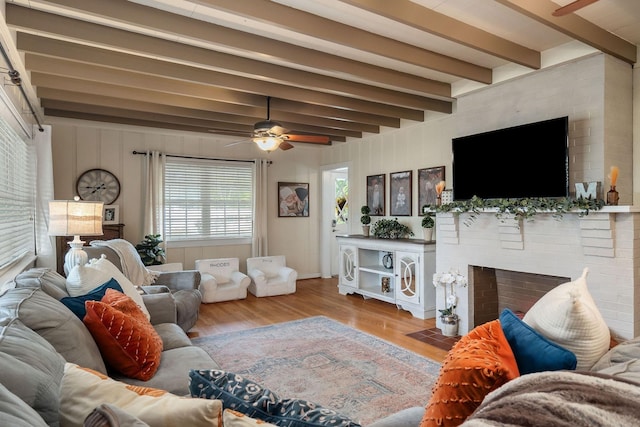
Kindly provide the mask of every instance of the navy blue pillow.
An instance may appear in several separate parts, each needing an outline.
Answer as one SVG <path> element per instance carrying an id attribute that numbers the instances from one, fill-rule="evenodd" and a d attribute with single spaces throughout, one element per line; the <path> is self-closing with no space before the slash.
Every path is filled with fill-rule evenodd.
<path id="1" fill-rule="evenodd" d="M 75 314 L 82 321 L 86 314 L 85 301 L 99 301 L 104 297 L 106 290 L 110 288 L 118 291 L 124 293 L 122 288 L 116 280 L 113 278 L 107 282 L 95 288 L 86 294 L 74 297 L 63 297 L 60 301 Z"/>
<path id="2" fill-rule="evenodd" d="M 576 370 L 577 360 L 575 354 L 569 350 L 549 340 L 525 323 L 510 310 L 506 308 L 500 315 L 500 324 L 513 352 L 521 375 L 538 372 L 560 370 Z"/>

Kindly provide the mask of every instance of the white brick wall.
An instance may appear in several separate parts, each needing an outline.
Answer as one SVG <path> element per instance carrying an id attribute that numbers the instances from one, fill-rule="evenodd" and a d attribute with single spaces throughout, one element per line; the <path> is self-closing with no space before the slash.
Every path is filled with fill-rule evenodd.
<path id="1" fill-rule="evenodd" d="M 619 337 L 630 338 L 640 334 L 640 275 L 638 247 L 640 231 L 640 214 L 631 211 L 624 213 L 600 213 L 581 219 L 576 214 L 568 214 L 560 222 L 547 215 L 538 215 L 534 222 L 525 222 L 517 232 L 501 223 L 490 213 L 482 214 L 471 226 L 464 225 L 469 215 L 439 215 L 436 222 L 437 250 L 437 271 L 442 272 L 454 267 L 466 272 L 469 265 L 484 266 L 507 270 L 576 278 L 580 276 L 584 267 L 590 267 L 589 288 L 612 332 Z M 603 54 L 596 55 L 552 67 L 458 97 L 453 137 L 461 136 L 563 116 L 569 116 L 569 144 L 570 190 L 576 182 L 601 181 L 604 192 L 609 189 L 608 173 L 611 165 L 620 166 L 620 174 L 617 185 L 621 205 L 632 205 L 632 160 L 633 152 L 631 108 L 633 72 L 629 65 Z M 460 334 L 473 328 L 474 309 L 468 303 L 473 287 L 460 290 L 459 313 L 461 317 Z M 438 308 L 445 306 L 439 292 L 437 304 Z"/>
<path id="2" fill-rule="evenodd" d="M 481 266 L 504 270 L 564 277 L 578 278 L 586 266 L 591 270 L 587 278 L 589 289 L 607 323 L 615 335 L 622 338 L 631 338 L 640 334 L 640 307 L 637 303 L 638 285 L 638 256 L 633 255 L 633 247 L 637 240 L 640 213 L 613 213 L 607 209 L 581 218 L 577 213 L 568 213 L 560 220 L 555 219 L 549 214 L 538 214 L 533 221 L 523 223 L 521 227 L 522 244 L 518 247 L 505 246 L 499 229 L 503 226 L 493 212 L 481 213 L 469 227 L 463 224 L 466 214 L 460 214 L 457 229 L 452 231 L 452 218 L 456 214 L 439 214 L 436 220 L 437 231 L 441 237 L 437 242 L 437 272 L 446 271 L 451 267 L 467 272 L 469 266 Z M 460 299 L 457 311 L 461 318 L 461 334 L 473 329 L 474 308 L 467 303 L 473 300 L 473 285 L 458 290 Z M 444 306 L 443 300 L 439 299 L 436 307 Z M 448 238 L 441 238 L 446 233 Z M 446 232 L 440 228 L 447 228 Z"/>

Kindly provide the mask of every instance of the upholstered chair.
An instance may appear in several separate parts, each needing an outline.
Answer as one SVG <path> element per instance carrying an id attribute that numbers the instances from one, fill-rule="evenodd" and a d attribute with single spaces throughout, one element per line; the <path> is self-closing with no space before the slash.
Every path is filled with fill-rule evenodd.
<path id="1" fill-rule="evenodd" d="M 163 292 L 168 288 L 174 297 L 176 322 L 185 332 L 190 330 L 195 324 L 198 318 L 200 305 L 202 301 L 202 296 L 198 288 L 199 288 L 201 277 L 200 272 L 196 270 L 174 271 L 155 271 L 153 276 L 157 276 L 150 286 L 140 283 L 132 277 L 128 277 L 126 268 L 124 268 L 119 254 L 113 248 L 106 246 L 86 246 L 82 249 L 86 251 L 90 259 L 94 258 L 99 259 L 103 255 L 121 271 L 134 285 L 142 287 L 146 293 L 151 294 Z M 138 257 L 139 263 L 143 262 Z"/>
<path id="2" fill-rule="evenodd" d="M 247 273 L 251 280 L 248 290 L 257 297 L 261 297 L 288 294 L 295 293 L 296 289 L 297 271 L 286 266 L 286 261 L 285 256 L 272 256 L 249 258 L 247 260 Z"/>
<path id="3" fill-rule="evenodd" d="M 204 303 L 210 303 L 241 299 L 247 298 L 247 289 L 250 284 L 251 280 L 247 275 L 239 271 L 239 258 L 220 258 L 218 259 L 210 259 L 196 260 L 195 265 L 196 269 L 201 272 L 201 280 L 199 289 L 202 295 Z"/>

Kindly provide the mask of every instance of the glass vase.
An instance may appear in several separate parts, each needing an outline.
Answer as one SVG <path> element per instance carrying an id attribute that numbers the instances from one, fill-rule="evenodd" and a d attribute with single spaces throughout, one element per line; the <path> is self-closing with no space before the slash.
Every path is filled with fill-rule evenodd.
<path id="1" fill-rule="evenodd" d="M 616 186 L 612 185 L 607 193 L 607 196 L 606 201 L 607 205 L 614 205 L 612 206 L 618 205 L 619 198 L 619 194 L 616 190 Z"/>

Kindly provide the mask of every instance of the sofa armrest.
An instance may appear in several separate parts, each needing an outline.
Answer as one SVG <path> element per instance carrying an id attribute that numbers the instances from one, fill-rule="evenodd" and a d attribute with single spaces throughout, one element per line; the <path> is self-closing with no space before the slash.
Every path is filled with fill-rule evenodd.
<path id="1" fill-rule="evenodd" d="M 256 269 L 252 269 L 247 272 L 248 276 L 258 285 L 267 283 L 266 282 L 266 277 L 265 273 L 260 270 Z"/>
<path id="2" fill-rule="evenodd" d="M 278 272 L 279 277 L 281 277 L 284 281 L 288 282 L 297 280 L 297 271 L 291 268 L 287 267 L 282 267 Z"/>
<path id="3" fill-rule="evenodd" d="M 201 273 L 197 270 L 183 270 L 185 271 L 169 272 L 161 272 L 154 284 L 157 285 L 162 285 L 168 287 L 172 292 L 176 292 L 180 290 L 197 290 L 199 287 L 201 279 Z"/>
<path id="4" fill-rule="evenodd" d="M 373 423 L 368 426 L 370 427 L 416 427 L 420 425 L 425 411 L 425 407 L 410 407 L 395 413 Z"/>
<path id="5" fill-rule="evenodd" d="M 247 288 L 250 284 L 251 280 L 248 276 L 241 272 L 232 272 L 231 277 L 231 281 L 238 284 L 241 287 Z"/>
<path id="6" fill-rule="evenodd" d="M 146 268 L 153 271 L 160 272 L 172 272 L 183 271 L 183 264 L 179 262 L 175 262 L 177 263 L 168 263 L 156 265 L 147 266 Z"/>
<path id="7" fill-rule="evenodd" d="M 206 291 L 210 292 L 214 292 L 216 291 L 218 287 L 218 283 L 215 277 L 212 275 L 208 273 L 201 273 L 201 279 L 199 289 L 202 294 L 203 292 L 203 287 Z"/>
<path id="8" fill-rule="evenodd" d="M 143 289 L 146 293 L 142 296 L 145 306 L 150 314 L 150 320 L 151 324 L 170 323 L 177 323 L 177 307 L 175 299 L 169 289 L 163 286 L 144 286 Z"/>

